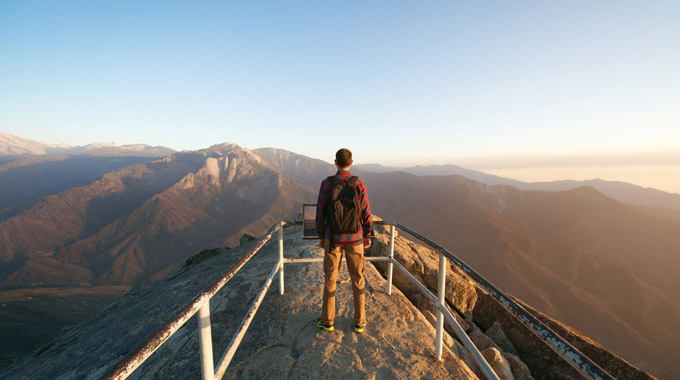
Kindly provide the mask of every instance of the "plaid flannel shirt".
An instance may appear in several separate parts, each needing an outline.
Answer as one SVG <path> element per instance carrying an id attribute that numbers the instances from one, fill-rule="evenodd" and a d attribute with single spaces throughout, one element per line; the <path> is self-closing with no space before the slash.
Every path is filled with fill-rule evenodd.
<path id="1" fill-rule="evenodd" d="M 355 243 L 360 241 L 365 237 L 370 237 L 372 233 L 372 227 L 370 207 L 367 194 L 367 190 L 362 180 L 357 177 L 356 188 L 359 194 L 361 205 L 362 228 L 357 234 L 336 234 L 334 237 L 335 244 L 342 244 Z M 330 228 L 326 224 L 325 220 L 326 214 L 325 210 L 326 204 L 326 200 L 329 195 L 331 187 L 331 182 L 330 178 L 326 178 L 321 184 L 317 203 L 316 214 L 316 227 L 319 236 L 330 240 Z M 347 171 L 338 171 L 334 176 L 340 180 L 349 181 L 352 176 L 351 172 Z"/>

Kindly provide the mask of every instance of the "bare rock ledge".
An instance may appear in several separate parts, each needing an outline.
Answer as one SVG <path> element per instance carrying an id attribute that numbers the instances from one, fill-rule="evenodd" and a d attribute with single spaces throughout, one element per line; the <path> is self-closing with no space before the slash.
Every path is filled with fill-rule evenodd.
<path id="1" fill-rule="evenodd" d="M 366 309 L 369 322 L 364 335 L 353 332 L 351 284 L 344 263 L 340 273 L 337 300 L 336 331 L 329 333 L 320 330 L 314 325 L 320 313 L 323 274 L 321 263 L 291 264 L 285 266 L 285 294 L 280 296 L 276 278 L 232 362 L 224 378 L 229 379 L 256 378 L 301 379 L 471 379 L 477 378 L 464 362 L 446 348 L 443 362 L 434 360 L 434 329 L 420 311 L 395 287 L 391 296 L 386 295 L 386 281 L 370 263 L 366 267 Z M 80 379 L 101 378 L 202 290 L 213 282 L 254 244 L 246 243 L 243 247 L 230 250 L 184 269 L 151 285 L 137 288 L 88 320 L 72 328 L 49 347 L 0 373 L 2 379 Z M 215 362 L 219 360 L 253 300 L 278 258 L 278 243 L 272 240 L 211 300 L 211 320 Z M 132 375 L 130 379 L 201 379 L 196 318 L 192 318 Z M 285 253 L 287 257 L 323 257 L 317 241 L 302 240 L 300 228 L 293 227 L 284 229 Z"/>

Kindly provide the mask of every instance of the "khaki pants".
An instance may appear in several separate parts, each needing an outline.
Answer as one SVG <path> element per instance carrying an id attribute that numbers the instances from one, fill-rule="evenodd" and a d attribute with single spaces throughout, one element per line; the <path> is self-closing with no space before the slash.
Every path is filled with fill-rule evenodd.
<path id="1" fill-rule="evenodd" d="M 330 251 L 330 243 L 327 239 L 325 244 L 324 267 L 324 276 L 325 280 L 323 296 L 323 302 L 321 319 L 324 324 L 331 325 L 334 323 L 335 311 L 335 298 L 337 281 L 339 268 L 343 252 L 345 253 L 348 271 L 351 277 L 354 305 L 354 324 L 363 324 L 366 320 L 365 311 L 364 276 L 364 250 L 362 241 L 356 243 L 337 245 Z"/>

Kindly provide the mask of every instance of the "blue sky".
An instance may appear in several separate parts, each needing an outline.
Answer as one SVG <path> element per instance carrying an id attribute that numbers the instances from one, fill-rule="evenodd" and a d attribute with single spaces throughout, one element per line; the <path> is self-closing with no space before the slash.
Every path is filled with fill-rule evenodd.
<path id="1" fill-rule="evenodd" d="M 653 163 L 667 179 L 680 177 L 680 10 L 679 1 L 340 1 L 250 1 L 246 2 L 206 1 L 26 1 L 0 1 L 0 131 L 35 140 L 81 145 L 93 142 L 138 143 L 167 146 L 177 150 L 198 149 L 228 141 L 250 148 L 273 146 L 329 161 L 340 145 L 353 149 L 356 161 L 400 165 L 452 163 L 500 173 L 516 160 L 515 168 L 549 167 L 543 162 L 559 160 L 562 168 L 575 156 L 581 167 L 607 167 L 597 157 L 620 157 L 628 168 L 650 166 L 651 157 L 665 157 Z"/>

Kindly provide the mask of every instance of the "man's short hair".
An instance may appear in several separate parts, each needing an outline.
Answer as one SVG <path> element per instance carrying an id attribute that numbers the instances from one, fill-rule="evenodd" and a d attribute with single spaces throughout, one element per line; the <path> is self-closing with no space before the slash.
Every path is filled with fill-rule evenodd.
<path id="1" fill-rule="evenodd" d="M 340 167 L 345 168 L 350 166 L 352 162 L 352 152 L 345 148 L 342 148 L 336 152 L 336 159 L 337 163 Z"/>

